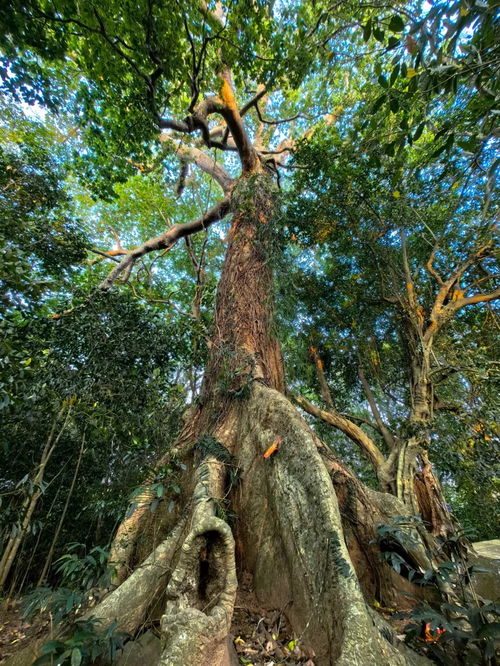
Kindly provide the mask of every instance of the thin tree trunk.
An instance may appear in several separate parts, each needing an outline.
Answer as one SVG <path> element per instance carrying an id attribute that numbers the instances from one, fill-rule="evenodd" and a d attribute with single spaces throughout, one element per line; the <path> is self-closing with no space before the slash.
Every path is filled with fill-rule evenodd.
<path id="1" fill-rule="evenodd" d="M 36 586 L 42 586 L 45 582 L 46 576 L 51 564 L 56 544 L 63 524 L 65 519 L 70 500 L 72 496 L 79 470 L 83 454 L 85 442 L 85 434 L 84 432 L 72 480 L 67 494 L 65 503 L 57 526 L 41 573 Z"/>
<path id="2" fill-rule="evenodd" d="M 22 512 L 23 516 L 20 527 L 16 534 L 9 539 L 0 564 L 0 589 L 2 589 L 7 579 L 19 548 L 30 525 L 32 516 L 37 506 L 38 500 L 42 493 L 41 486 L 47 465 L 67 425 L 71 411 L 71 406 L 64 404 L 55 420 L 48 438 L 42 452 L 39 465 L 32 482 L 33 492 L 31 496 L 27 496 L 22 507 Z M 57 423 L 66 408 L 67 410 L 66 417 L 60 430 L 54 441 L 54 437 Z"/>

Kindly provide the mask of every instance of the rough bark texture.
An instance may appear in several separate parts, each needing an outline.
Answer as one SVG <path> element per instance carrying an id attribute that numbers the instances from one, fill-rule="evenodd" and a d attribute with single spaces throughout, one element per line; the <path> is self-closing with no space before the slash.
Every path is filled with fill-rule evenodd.
<path id="1" fill-rule="evenodd" d="M 239 554 L 245 567 L 254 574 L 254 587 L 259 598 L 270 606 L 286 608 L 286 613 L 295 631 L 315 651 L 318 664 L 346 664 L 405 663 L 403 657 L 383 638 L 375 627 L 362 595 L 343 537 L 341 519 L 333 486 L 317 449 L 314 436 L 287 399 L 269 388 L 255 385 L 249 402 L 243 414 L 239 437 L 238 461 L 242 469 L 242 481 L 236 505 L 240 518 L 238 530 Z M 284 438 L 279 453 L 269 459 L 264 459 L 262 454 L 277 435 Z"/>
<path id="2" fill-rule="evenodd" d="M 116 588 L 88 613 L 109 623 L 116 620 L 118 630 L 134 634 L 145 629 L 161 615 L 161 656 L 158 663 L 164 666 L 225 666 L 228 662 L 228 638 L 237 586 L 237 570 L 250 573 L 259 602 L 272 609 L 282 608 L 299 640 L 316 652 L 315 666 L 337 664 L 352 666 L 420 663 L 417 657 L 399 645 L 392 631 L 368 607 L 346 544 L 336 491 L 343 495 L 332 463 L 321 456 L 322 445 L 283 393 L 284 375 L 280 347 L 272 332 L 271 271 L 268 248 L 273 195 L 268 176 L 262 173 L 244 176 L 234 191 L 232 205 L 235 211 L 227 254 L 218 291 L 214 331 L 199 405 L 190 411 L 174 452 L 187 464 L 175 528 L 160 519 L 156 535 L 161 544 L 128 576 L 128 571 L 138 557 L 138 541 L 148 544 L 148 491 L 120 527 L 112 558 L 121 565 Z M 355 540 L 362 551 L 375 528 L 369 522 Z M 223 513 L 228 503 L 237 516 L 233 532 Z M 262 454 L 281 437 L 279 451 L 269 458 Z M 228 471 L 239 469 L 240 482 L 228 481 Z M 202 438 L 211 443 L 212 451 L 201 448 Z M 375 500 L 366 493 L 364 502 L 373 507 Z M 373 595 L 365 581 L 365 593 Z"/>
<path id="3" fill-rule="evenodd" d="M 283 363 L 279 344 L 272 332 L 273 307 L 272 300 L 272 270 L 269 262 L 268 231 L 274 208 L 274 187 L 269 176 L 263 173 L 257 173 L 241 179 L 233 191 L 232 202 L 233 208 L 237 210 L 228 233 L 229 239 L 227 252 L 218 289 L 213 337 L 211 343 L 211 353 L 205 376 L 205 385 L 201 398 L 208 398 L 215 377 L 222 379 L 221 371 L 241 377 L 257 378 L 280 391 L 284 391 L 284 376 Z M 223 387 L 234 393 L 238 388 L 228 386 Z"/>

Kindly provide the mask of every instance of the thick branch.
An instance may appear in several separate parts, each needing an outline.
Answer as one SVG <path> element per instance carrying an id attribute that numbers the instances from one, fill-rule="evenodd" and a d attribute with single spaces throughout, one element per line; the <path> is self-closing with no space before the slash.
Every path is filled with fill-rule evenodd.
<path id="1" fill-rule="evenodd" d="M 358 445 L 369 460 L 376 473 L 384 465 L 385 461 L 384 457 L 371 438 L 358 426 L 342 416 L 334 410 L 326 411 L 319 408 L 314 405 L 301 395 L 293 395 L 292 397 L 298 405 L 311 415 L 321 419 L 339 430 L 349 437 L 356 445 Z"/>
<path id="2" fill-rule="evenodd" d="M 162 249 L 169 249 L 174 246 L 179 239 L 208 228 L 213 223 L 220 220 L 228 214 L 230 210 L 230 197 L 228 196 L 217 204 L 203 216 L 194 221 L 184 224 L 175 224 L 164 233 L 154 238 L 150 239 L 127 254 L 117 267 L 113 269 L 104 281 L 100 284 L 100 289 L 107 292 L 121 273 L 129 274 L 137 260 L 146 254 L 150 252 Z"/>
<path id="3" fill-rule="evenodd" d="M 234 182 L 225 168 L 220 165 L 208 155 L 198 148 L 187 146 L 182 144 L 178 146 L 174 138 L 167 134 L 162 134 L 159 139 L 163 142 L 176 147 L 176 152 L 178 156 L 185 160 L 195 164 L 203 171 L 214 178 L 226 194 L 229 191 Z"/>
<path id="4" fill-rule="evenodd" d="M 475 294 L 469 297 L 463 297 L 463 293 L 468 289 L 461 290 L 459 286 L 459 282 L 468 269 L 475 264 L 479 263 L 481 259 L 487 256 L 492 244 L 491 240 L 484 245 L 480 247 L 465 261 L 455 270 L 451 277 L 442 284 L 438 292 L 430 314 L 430 323 L 425 332 L 424 337 L 424 342 L 428 342 L 436 333 L 445 321 L 459 309 L 468 305 L 490 301 L 500 297 L 500 288 L 490 293 L 483 293 Z"/>
<path id="5" fill-rule="evenodd" d="M 236 149 L 239 154 L 244 173 L 252 171 L 258 163 L 257 153 L 253 147 L 244 127 L 236 102 L 230 79 L 230 70 L 225 66 L 220 75 L 222 80 L 221 97 L 210 97 L 203 100 L 193 113 L 182 121 L 160 118 L 158 122 L 160 129 L 169 129 L 183 133 L 192 133 L 197 130 L 201 131 L 204 143 L 208 147 L 213 147 L 223 150 L 232 150 Z M 207 117 L 214 113 L 219 113 L 223 117 L 232 136 L 235 147 L 227 144 L 227 130 L 224 135 L 223 141 L 217 141 L 213 139 L 207 123 Z"/>
<path id="6" fill-rule="evenodd" d="M 488 293 L 481 293 L 475 294 L 469 297 L 459 298 L 449 304 L 450 309 L 457 310 L 468 305 L 489 302 L 496 299 L 500 298 L 500 288 L 492 292 Z"/>
<path id="7" fill-rule="evenodd" d="M 258 163 L 257 153 L 253 147 L 243 124 L 241 116 L 237 106 L 230 78 L 230 70 L 225 66 L 221 73 L 222 85 L 221 90 L 221 94 L 224 105 L 220 111 L 226 122 L 238 149 L 244 173 L 245 172 L 250 172 L 255 168 Z"/>

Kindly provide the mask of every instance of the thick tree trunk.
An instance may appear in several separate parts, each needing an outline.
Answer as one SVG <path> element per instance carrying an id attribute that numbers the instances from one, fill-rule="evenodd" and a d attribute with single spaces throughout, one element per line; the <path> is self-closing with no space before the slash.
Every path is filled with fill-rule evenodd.
<path id="1" fill-rule="evenodd" d="M 284 373 L 279 345 L 272 333 L 271 272 L 266 235 L 272 212 L 272 186 L 264 173 L 241 179 L 233 196 L 234 216 L 229 245 L 218 292 L 213 338 L 199 405 L 190 411 L 184 429 L 175 448 L 176 456 L 186 464 L 175 528 L 165 519 L 156 531 L 161 544 L 127 577 L 131 553 L 138 554 L 137 543 L 147 533 L 147 488 L 142 503 L 128 516 L 119 530 L 114 552 L 120 554 L 122 582 L 88 613 L 107 622 L 117 621 L 117 630 L 135 634 L 146 623 L 160 619 L 162 646 L 160 665 L 169 666 L 228 666 L 227 646 L 237 587 L 237 572 L 250 572 L 259 602 L 271 609 L 282 608 L 301 643 L 314 651 L 316 666 L 419 663 L 419 658 L 401 647 L 392 630 L 368 607 L 347 548 L 336 491 L 342 496 L 338 474 L 348 474 L 341 465 L 321 455 L 326 450 L 283 393 Z M 350 536 L 361 551 L 374 536 L 374 517 L 382 514 L 379 508 L 369 511 L 373 521 Z M 279 438 L 281 443 L 276 454 L 265 458 L 263 454 Z M 355 500 L 376 506 L 374 499 L 360 491 Z M 237 516 L 232 530 L 225 517 L 229 507 Z M 370 596 L 373 592 L 366 580 L 363 589 Z M 378 597 L 385 599 L 389 593 L 379 590 Z"/>
<path id="2" fill-rule="evenodd" d="M 268 178 L 261 174 L 242 179 L 233 195 L 233 205 L 238 207 L 231 226 L 228 250 L 218 290 L 214 332 L 201 395 L 201 404 L 183 438 L 184 451 L 189 451 L 188 441 L 209 434 L 230 453 L 242 480 L 233 490 L 226 480 L 228 459 L 220 455 L 203 459 L 197 466 L 198 480 L 189 509 L 191 528 L 184 542 L 176 569 L 167 585 L 165 611 L 161 621 L 163 641 L 162 664 L 223 664 L 231 611 L 235 594 L 235 557 L 240 571 L 247 570 L 253 575 L 254 587 L 261 602 L 271 608 L 284 608 L 296 635 L 316 652 L 316 664 L 344 664 L 405 663 L 405 658 L 380 633 L 366 604 L 344 540 L 336 494 L 328 470 L 318 452 L 315 437 L 288 400 L 280 392 L 284 387 L 284 372 L 279 346 L 271 331 L 272 322 L 271 271 L 265 237 L 272 213 L 272 191 Z M 228 525 L 213 513 L 227 494 L 236 515 L 236 550 Z M 282 442 L 278 453 L 269 459 L 262 455 L 279 437 Z"/>

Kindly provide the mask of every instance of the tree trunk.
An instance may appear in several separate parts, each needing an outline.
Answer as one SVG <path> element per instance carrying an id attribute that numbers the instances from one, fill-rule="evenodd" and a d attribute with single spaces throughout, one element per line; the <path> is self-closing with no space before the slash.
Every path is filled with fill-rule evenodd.
<path id="1" fill-rule="evenodd" d="M 47 465 L 67 425 L 71 411 L 71 406 L 65 403 L 55 419 L 49 435 L 42 451 L 39 464 L 33 477 L 32 484 L 32 495 L 27 494 L 22 506 L 21 511 L 22 518 L 18 530 L 9 538 L 0 562 L 0 590 L 2 590 L 6 582 L 18 551 L 31 524 L 31 520 L 43 491 L 42 486 Z M 56 438 L 55 436 L 56 426 L 65 409 L 67 410 L 65 419 Z"/>
<path id="2" fill-rule="evenodd" d="M 85 440 L 85 432 L 82 437 L 82 441 L 79 452 L 74 472 L 71 483 L 66 495 L 66 499 L 55 531 L 51 543 L 41 574 L 37 583 L 37 587 L 41 586 L 45 583 L 48 572 L 51 565 L 55 549 L 66 515 L 76 482 L 84 450 Z"/>
<path id="3" fill-rule="evenodd" d="M 434 474 L 427 453 L 430 442 L 430 429 L 433 416 L 433 406 L 434 400 L 431 377 L 431 354 L 433 341 L 432 337 L 425 341 L 414 332 L 408 335 L 408 347 L 411 358 L 410 369 L 410 386 L 411 408 L 407 425 L 407 437 L 397 442 L 384 465 L 382 473 L 392 491 L 407 506 L 407 512 L 413 515 L 420 515 L 428 532 L 434 537 L 438 536 L 446 540 L 456 532 L 457 522 L 449 512 L 440 483 Z"/>
<path id="4" fill-rule="evenodd" d="M 156 535 L 163 540 L 140 565 L 88 613 L 108 623 L 117 622 L 116 630 L 134 633 L 161 615 L 161 666 L 228 666 L 228 641 L 239 573 L 250 572 L 259 602 L 270 609 L 282 608 L 302 645 L 314 651 L 316 666 L 427 663 L 400 645 L 393 631 L 368 607 L 347 547 L 335 486 L 334 468 L 344 474 L 342 466 L 329 459 L 316 436 L 284 395 L 284 371 L 279 345 L 272 333 L 272 279 L 268 243 L 274 192 L 269 177 L 262 173 L 241 178 L 232 197 L 234 214 L 229 243 L 218 292 L 213 336 L 199 404 L 189 411 L 185 426 L 173 451 L 185 465 L 180 506 L 176 509 L 177 526 L 165 519 Z M 127 558 L 147 529 L 146 512 L 137 506 L 118 533 L 127 541 L 121 552 Z M 365 534 L 357 540 L 363 549 L 374 535 L 374 524 L 367 524 Z M 276 454 L 264 458 L 264 453 L 280 440 Z M 236 516 L 233 528 L 228 522 L 229 508 Z M 365 493 L 362 500 L 375 507 L 373 498 Z M 367 512 L 374 517 L 382 514 L 379 509 Z M 122 564 L 127 572 L 131 560 Z"/>

